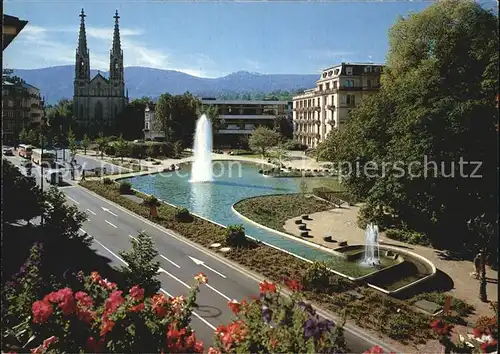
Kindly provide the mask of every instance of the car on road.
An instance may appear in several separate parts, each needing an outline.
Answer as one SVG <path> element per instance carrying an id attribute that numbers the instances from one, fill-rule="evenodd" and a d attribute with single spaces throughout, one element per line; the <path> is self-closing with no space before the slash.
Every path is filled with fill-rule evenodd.
<path id="1" fill-rule="evenodd" d="M 13 148 L 3 148 L 2 152 L 4 156 L 12 156 L 14 155 L 12 149 Z"/>
<path id="2" fill-rule="evenodd" d="M 62 174 L 59 170 L 55 170 L 51 169 L 47 171 L 45 177 L 46 181 L 53 185 L 62 185 L 63 183 L 63 178 Z"/>
<path id="3" fill-rule="evenodd" d="M 33 163 L 31 161 L 27 160 L 24 160 L 20 162 L 20 165 L 23 167 L 27 168 L 31 168 L 33 167 Z"/>

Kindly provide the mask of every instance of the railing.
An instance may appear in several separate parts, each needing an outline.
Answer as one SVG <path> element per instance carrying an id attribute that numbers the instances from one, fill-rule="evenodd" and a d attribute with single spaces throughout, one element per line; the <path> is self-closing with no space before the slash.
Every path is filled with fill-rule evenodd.
<path id="1" fill-rule="evenodd" d="M 335 105 L 327 105 L 327 109 L 331 110 L 335 110 L 336 106 L 335 108 Z"/>

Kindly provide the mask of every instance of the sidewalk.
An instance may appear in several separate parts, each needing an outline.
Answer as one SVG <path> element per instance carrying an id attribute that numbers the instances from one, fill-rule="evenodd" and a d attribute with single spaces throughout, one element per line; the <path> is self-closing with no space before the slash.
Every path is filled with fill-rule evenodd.
<path id="1" fill-rule="evenodd" d="M 453 280 L 454 288 L 448 292 L 455 297 L 461 299 L 474 306 L 477 311 L 467 319 L 473 322 L 481 315 L 491 316 L 492 313 L 488 303 L 484 303 L 478 298 L 479 286 L 479 281 L 469 275 L 475 267 L 471 261 L 461 260 L 446 260 L 442 258 L 440 251 L 432 248 L 404 243 L 387 238 L 383 232 L 379 243 L 407 249 L 428 259 L 440 270 L 447 274 Z M 311 241 L 333 249 L 339 247 L 334 244 L 325 241 L 321 238 L 326 235 L 332 235 L 333 239 L 347 241 L 348 245 L 365 244 L 365 232 L 356 225 L 359 206 L 345 206 L 326 211 L 310 214 L 312 220 L 307 222 L 308 227 L 312 236 Z M 487 292 L 489 300 L 496 301 L 498 297 L 498 272 L 487 267 L 487 276 L 490 280 L 487 284 Z M 284 228 L 287 232 L 298 236 L 298 231 L 294 221 L 296 217 L 285 221 Z"/>

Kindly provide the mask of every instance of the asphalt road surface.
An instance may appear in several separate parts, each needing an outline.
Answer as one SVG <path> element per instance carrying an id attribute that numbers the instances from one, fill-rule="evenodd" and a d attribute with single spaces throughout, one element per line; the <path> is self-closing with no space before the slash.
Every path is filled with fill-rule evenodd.
<path id="1" fill-rule="evenodd" d="M 208 276 L 208 284 L 202 286 L 197 299 L 198 307 L 193 311 L 192 324 L 198 338 L 205 343 L 206 349 L 212 343 L 214 330 L 221 324 L 227 324 L 234 318 L 227 305 L 228 301 L 247 299 L 251 296 L 258 296 L 259 289 L 258 284 L 262 279 L 225 259 L 131 212 L 67 180 L 71 185 L 60 189 L 66 194 L 69 203 L 73 204 L 88 215 L 88 220 L 82 225 L 81 232 L 87 233 L 94 238 L 92 248 L 102 255 L 110 259 L 113 265 L 122 266 L 126 263 L 119 255 L 119 251 L 131 249 L 131 239 L 139 233 L 144 232 L 152 237 L 159 253 L 160 271 L 159 275 L 162 285 L 162 292 L 171 296 L 187 295 L 190 287 L 194 282 L 193 276 L 203 271 Z M 361 353 L 378 344 L 388 352 L 394 350 L 368 334 L 354 327 L 346 326 L 345 338 L 352 353 Z M 15 156 L 6 158 L 19 167 L 20 158 Z M 326 312 L 319 311 L 320 316 L 330 317 Z M 24 173 L 23 168 L 19 169 Z"/>

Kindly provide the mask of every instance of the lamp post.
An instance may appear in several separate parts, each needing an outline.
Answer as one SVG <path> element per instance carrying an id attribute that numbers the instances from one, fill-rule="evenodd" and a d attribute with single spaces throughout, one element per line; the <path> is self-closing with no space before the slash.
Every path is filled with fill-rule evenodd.
<path id="1" fill-rule="evenodd" d="M 479 240 L 478 247 L 481 254 L 480 258 L 481 270 L 481 279 L 480 284 L 479 297 L 482 302 L 487 302 L 487 292 L 486 287 L 487 283 L 486 278 L 486 261 L 489 245 L 493 236 L 495 232 L 494 223 L 485 221 L 486 214 L 482 214 L 482 215 L 475 218 L 467 221 L 467 227 L 469 231 L 474 232 L 479 236 Z M 498 219 L 496 222 L 498 226 Z"/>

